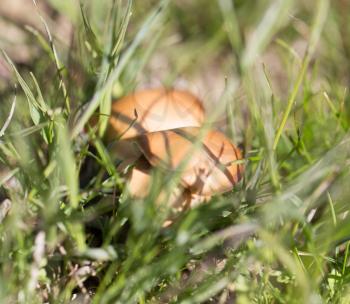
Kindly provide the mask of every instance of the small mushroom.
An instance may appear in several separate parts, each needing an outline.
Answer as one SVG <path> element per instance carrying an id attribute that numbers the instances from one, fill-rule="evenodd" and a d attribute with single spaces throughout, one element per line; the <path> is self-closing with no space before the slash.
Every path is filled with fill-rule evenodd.
<path id="1" fill-rule="evenodd" d="M 180 169 L 184 171 L 181 174 L 181 182 L 184 187 L 190 190 L 191 193 L 204 197 L 229 191 L 240 180 L 243 170 L 243 165 L 236 162 L 242 159 L 240 150 L 235 146 L 231 142 L 225 135 L 220 132 L 211 130 L 206 133 L 201 143 L 201 147 L 195 150 L 193 145 L 200 131 L 200 128 L 182 128 L 178 129 L 151 133 L 145 134 L 139 138 L 138 143 L 142 151 L 149 162 L 152 166 L 159 167 L 169 170 L 175 170 Z M 182 169 L 181 164 L 185 164 Z"/>
<path id="2" fill-rule="evenodd" d="M 140 156 L 140 152 L 134 145 L 134 139 L 144 134 L 173 129 L 187 127 L 200 127 L 203 123 L 205 114 L 204 109 L 200 101 L 190 93 L 185 91 L 170 89 L 157 88 L 140 91 L 122 98 L 112 103 L 112 109 L 106 134 L 106 140 L 113 143 L 112 150 L 120 159 L 131 158 L 133 155 L 135 160 Z"/>
<path id="3" fill-rule="evenodd" d="M 180 211 L 208 200 L 213 195 L 229 191 L 235 186 L 240 179 L 243 171 L 243 165 L 238 161 L 242 159 L 241 151 L 221 132 L 212 130 L 206 132 L 202 138 L 201 128 L 205 115 L 201 102 L 194 96 L 186 91 L 159 89 L 151 89 L 137 92 L 112 103 L 111 115 L 106 134 L 107 141 L 115 143 L 113 150 L 118 157 L 123 160 L 118 169 L 123 172 L 131 163 L 132 167 L 126 172 L 127 188 L 130 195 L 136 198 L 145 198 L 149 193 L 153 182 L 152 173 L 153 168 L 160 168 L 165 175 L 168 170 L 179 170 L 180 184 L 171 191 L 170 196 L 162 190 L 156 201 L 158 203 L 167 200 L 168 204 L 176 211 Z M 194 144 L 200 140 L 198 147 Z"/>

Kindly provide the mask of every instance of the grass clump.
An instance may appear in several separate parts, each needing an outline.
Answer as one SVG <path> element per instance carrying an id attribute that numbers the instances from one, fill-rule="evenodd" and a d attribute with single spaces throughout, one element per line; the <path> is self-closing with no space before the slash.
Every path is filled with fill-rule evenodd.
<path id="1" fill-rule="evenodd" d="M 349 70 L 349 5 L 344 1 L 247 1 L 218 0 L 214 1 L 85 1 L 80 5 L 74 1 L 49 0 L 44 6 L 32 5 L 38 27 L 16 24 L 28 38 L 25 46 L 36 49 L 29 62 L 18 62 L 10 44 L 4 43 L 2 60 L 7 71 L 0 80 L 1 109 L 0 137 L 0 302 L 5 303 L 339 303 L 349 303 L 349 230 L 350 127 Z M 228 194 L 216 196 L 209 202 L 184 213 L 168 229 L 161 226 L 166 215 L 154 203 L 158 193 L 174 182 L 156 174 L 150 196 L 143 200 L 131 199 L 124 192 L 124 181 L 103 139 L 112 100 L 139 88 L 158 85 L 185 87 L 203 99 L 217 126 L 226 131 L 236 143 L 241 145 L 245 156 L 245 176 L 239 185 Z M 72 28 L 71 34 L 64 42 L 55 35 L 60 15 Z M 99 113 L 99 126 L 96 131 L 86 126 L 94 112 Z"/>

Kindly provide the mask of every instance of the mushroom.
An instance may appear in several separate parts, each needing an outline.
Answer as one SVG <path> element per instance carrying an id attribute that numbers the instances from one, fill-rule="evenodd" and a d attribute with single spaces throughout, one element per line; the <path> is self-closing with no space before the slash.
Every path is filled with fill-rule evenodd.
<path id="1" fill-rule="evenodd" d="M 194 148 L 194 144 L 200 132 L 200 128 L 182 128 L 145 134 L 139 138 L 138 143 L 142 152 L 152 166 L 156 167 L 160 167 L 167 170 L 174 170 L 181 169 L 181 184 L 191 192 L 196 201 L 201 201 L 206 200 L 213 195 L 229 191 L 240 180 L 243 170 L 243 165 L 238 162 L 242 157 L 240 150 L 235 146 L 231 142 L 222 132 L 210 130 L 206 133 L 201 141 L 201 146 L 197 149 Z"/>
<path id="2" fill-rule="evenodd" d="M 128 165 L 132 164 L 126 175 L 128 193 L 134 198 L 143 198 L 148 195 L 152 184 L 152 169 L 156 167 L 162 170 L 165 174 L 171 170 L 179 170 L 180 184 L 172 190 L 169 196 L 162 190 L 156 203 L 160 203 L 167 197 L 169 206 L 179 211 L 207 200 L 213 195 L 229 191 L 240 180 L 243 170 L 243 165 L 238 162 L 242 157 L 240 150 L 221 132 L 212 130 L 207 131 L 202 138 L 201 129 L 205 115 L 201 102 L 189 92 L 171 89 L 151 89 L 140 91 L 112 103 L 111 115 L 106 133 L 107 142 L 115 141 L 113 149 L 118 158 L 123 160 L 118 169 L 123 171 Z M 198 150 L 195 144 L 200 140 Z"/>
<path id="3" fill-rule="evenodd" d="M 203 123 L 205 114 L 204 109 L 200 101 L 190 93 L 185 91 L 170 89 L 157 88 L 155 89 L 142 90 L 113 102 L 111 114 L 106 134 L 107 141 L 114 142 L 112 149 L 115 155 L 121 159 L 136 159 L 140 156 L 140 152 L 134 145 L 135 139 L 144 134 L 173 129 L 187 127 L 200 127 Z"/>

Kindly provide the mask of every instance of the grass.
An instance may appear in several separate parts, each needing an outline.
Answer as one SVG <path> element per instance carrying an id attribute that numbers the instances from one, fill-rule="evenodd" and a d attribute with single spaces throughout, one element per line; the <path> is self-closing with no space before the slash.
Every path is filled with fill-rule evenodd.
<path id="1" fill-rule="evenodd" d="M 18 26 L 28 36 L 27 45 L 38 49 L 29 63 L 20 64 L 14 60 L 11 46 L 6 46 L 2 56 L 13 76 L 7 80 L 0 77 L 0 197 L 0 303 L 350 303 L 350 269 L 349 262 L 350 240 L 349 198 L 350 160 L 349 34 L 349 4 L 345 1 L 227 1 L 84 1 L 81 7 L 75 1 L 49 0 L 57 15 L 66 16 L 74 26 L 74 35 L 65 43 L 56 38 L 52 20 L 33 3 L 33 9 L 42 25 L 43 30 Z M 103 137 L 111 101 L 140 87 L 151 87 L 154 83 L 166 86 L 187 87 L 204 100 L 210 114 L 207 127 L 222 128 L 243 149 L 245 158 L 245 177 L 231 192 L 214 197 L 209 202 L 179 215 L 173 226 L 163 229 L 162 224 L 172 210 L 155 206 L 154 202 L 161 189 L 170 189 L 178 179 L 177 173 L 167 177 L 157 170 L 149 197 L 143 200 L 131 199 L 124 190 L 125 181 L 116 168 L 117 161 L 109 151 Z M 89 129 L 85 124 L 96 111 L 100 114 L 99 130 Z"/>

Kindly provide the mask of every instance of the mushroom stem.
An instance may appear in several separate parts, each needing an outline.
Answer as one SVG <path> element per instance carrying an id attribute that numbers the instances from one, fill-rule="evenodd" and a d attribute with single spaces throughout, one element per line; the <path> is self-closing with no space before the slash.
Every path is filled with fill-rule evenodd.
<path id="1" fill-rule="evenodd" d="M 133 168 L 128 172 L 126 176 L 127 184 L 127 189 L 131 197 L 138 198 L 144 198 L 148 195 L 153 182 L 152 175 L 152 167 L 145 158 L 141 157 L 136 162 Z M 161 191 L 157 199 L 156 203 L 159 204 L 164 202 L 164 200 L 168 199 L 167 204 L 172 207 L 175 211 L 179 212 L 185 209 L 189 206 L 191 200 L 191 196 L 190 192 L 183 188 L 179 186 L 177 187 L 173 188 L 169 196 L 165 191 Z M 119 165 L 118 169 L 125 169 L 131 163 L 128 161 L 124 161 Z"/>

